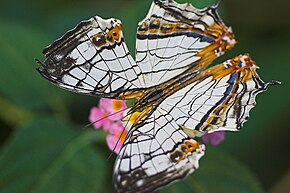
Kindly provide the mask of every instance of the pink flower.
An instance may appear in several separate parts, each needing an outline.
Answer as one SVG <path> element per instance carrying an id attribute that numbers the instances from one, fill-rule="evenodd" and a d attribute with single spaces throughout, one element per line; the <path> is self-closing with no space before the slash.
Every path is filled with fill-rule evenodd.
<path id="1" fill-rule="evenodd" d="M 93 126 L 98 129 L 102 127 L 104 131 L 108 131 L 110 133 L 109 134 L 106 138 L 107 144 L 110 150 L 114 151 L 117 155 L 118 154 L 122 146 L 127 134 L 128 133 L 123 124 L 122 121 L 121 121 L 124 115 L 124 111 L 127 107 L 125 101 L 121 100 L 117 100 L 102 98 L 99 102 L 99 106 L 97 107 L 92 107 L 90 112 L 89 119 L 92 124 L 93 122 Z"/>
<path id="2" fill-rule="evenodd" d="M 124 127 L 123 123 L 120 121 L 113 125 L 111 131 L 110 129 L 110 134 L 108 135 L 106 139 L 109 149 L 113 151 L 113 149 L 115 153 L 118 154 L 125 140 L 126 136 L 128 132 L 127 131 Z"/>
<path id="3" fill-rule="evenodd" d="M 99 109 L 100 107 L 103 112 L 112 115 L 108 118 L 114 121 L 120 120 L 122 119 L 124 114 L 123 110 L 125 110 L 127 108 L 125 100 L 116 100 L 104 98 L 101 98 L 99 104 Z"/>
<path id="4" fill-rule="evenodd" d="M 214 145 L 218 145 L 219 144 L 225 139 L 224 132 L 225 131 L 216 131 L 212 133 L 208 133 L 202 136 L 202 140 L 206 143 L 210 143 Z"/>
<path id="5" fill-rule="evenodd" d="M 93 125 L 96 129 L 100 129 L 98 128 L 103 127 L 103 130 L 107 131 L 110 130 L 111 126 L 113 122 L 112 120 L 107 117 L 110 114 L 106 114 L 108 113 L 102 111 L 99 107 L 92 107 L 90 111 L 89 120 Z"/>

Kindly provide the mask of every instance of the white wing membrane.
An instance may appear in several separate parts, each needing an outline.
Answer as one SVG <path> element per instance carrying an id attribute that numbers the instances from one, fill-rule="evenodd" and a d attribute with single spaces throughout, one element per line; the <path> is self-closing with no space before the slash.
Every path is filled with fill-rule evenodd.
<path id="1" fill-rule="evenodd" d="M 204 54 L 197 54 L 203 49 L 217 42 L 224 34 L 226 29 L 216 13 L 214 8 L 198 9 L 194 8 L 191 4 L 179 4 L 173 1 L 165 0 L 167 1 L 154 0 L 148 14 L 144 20 L 139 23 L 137 31 L 136 52 L 136 62 L 140 67 L 144 76 L 147 88 L 149 87 L 166 81 L 182 73 L 185 69 L 199 65 L 204 66 L 204 64 L 199 64 L 202 58 L 209 58 L 209 56 L 204 56 Z M 221 26 L 221 31 L 216 35 L 212 30 L 213 26 Z M 216 56 L 212 56 L 209 60 L 213 60 Z"/>
<path id="2" fill-rule="evenodd" d="M 60 87 L 81 93 L 95 95 L 99 95 L 103 97 L 112 97 L 117 98 L 120 93 L 133 89 L 143 87 L 143 81 L 140 81 L 141 75 L 141 71 L 131 56 L 124 41 L 121 22 L 115 19 L 111 19 L 105 20 L 99 17 L 94 17 L 89 20 L 82 22 L 72 30 L 68 32 L 60 39 L 55 42 L 43 51 L 46 57 L 46 59 L 39 70 L 42 75 L 49 80 Z"/>
<path id="3" fill-rule="evenodd" d="M 198 161 L 204 154 L 205 147 L 194 140 L 189 138 L 175 122 L 172 117 L 163 115 L 160 111 L 157 110 L 143 122 L 134 126 L 126 140 L 119 154 L 115 164 L 114 179 L 115 188 L 117 192 L 135 193 L 152 192 L 158 188 L 174 181 L 185 177 L 198 168 Z"/>
<path id="4" fill-rule="evenodd" d="M 244 55 L 228 61 L 223 64 L 210 68 L 199 76 L 197 81 L 176 92 L 164 100 L 158 107 L 172 116 L 176 122 L 177 125 L 181 126 L 188 135 L 192 137 L 198 136 L 208 132 L 213 132 L 219 130 L 237 131 L 242 128 L 243 123 L 249 118 L 249 112 L 256 104 L 255 99 L 257 94 L 266 90 L 271 83 L 272 82 L 265 84 L 256 73 L 257 66 L 255 64 L 247 55 Z"/>

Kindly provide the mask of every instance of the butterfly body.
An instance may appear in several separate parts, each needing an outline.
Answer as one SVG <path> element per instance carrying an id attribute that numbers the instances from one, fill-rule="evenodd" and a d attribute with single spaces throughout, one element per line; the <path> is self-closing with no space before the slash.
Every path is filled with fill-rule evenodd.
<path id="1" fill-rule="evenodd" d="M 184 178 L 198 168 L 200 158 L 204 155 L 205 146 L 196 140 L 199 136 L 217 131 L 239 131 L 248 119 L 250 110 L 256 105 L 255 99 L 258 94 L 266 90 L 271 85 L 280 83 L 273 81 L 266 83 L 262 81 L 256 71 L 258 67 L 248 54 L 238 56 L 223 63 L 208 68 L 212 61 L 222 55 L 236 44 L 235 37 L 231 28 L 226 26 L 216 12 L 219 3 L 204 9 L 198 9 L 190 4 L 179 4 L 172 0 L 153 0 L 149 13 L 138 25 L 136 39 L 136 56 L 134 61 L 128 50 L 123 37 L 121 20 L 113 19 L 103 19 L 97 16 L 82 22 L 42 51 L 46 58 L 44 62 L 37 61 L 41 65 L 38 70 L 42 76 L 54 84 L 62 88 L 79 93 L 95 96 L 126 100 L 135 99 L 134 105 L 127 111 L 127 115 L 123 118 L 126 127 L 129 131 L 115 162 L 113 179 L 116 192 L 123 193 L 140 193 L 151 192 L 163 186 Z"/>

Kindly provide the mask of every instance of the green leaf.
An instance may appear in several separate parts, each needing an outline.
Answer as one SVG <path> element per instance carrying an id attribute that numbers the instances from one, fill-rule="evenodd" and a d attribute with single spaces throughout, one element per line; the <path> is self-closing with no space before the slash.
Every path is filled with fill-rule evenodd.
<path id="1" fill-rule="evenodd" d="M 206 151 L 206 155 L 200 160 L 200 168 L 188 177 L 185 181 L 181 181 L 159 192 L 176 193 L 180 192 L 185 193 L 223 193 L 227 192 L 244 193 L 260 193 L 264 192 L 259 182 L 248 168 L 240 162 L 235 159 L 231 156 L 222 151 L 215 148 L 208 147 Z"/>
<path id="2" fill-rule="evenodd" d="M 25 110 L 27 109 L 22 109 L 13 105 L 3 98 L 0 97 L 0 105 L 2 109 L 6 109 L 2 111 L 0 111 L 0 116 L 2 120 L 12 127 L 18 126 L 25 123 L 30 120 L 32 116 L 33 116 L 31 112 L 27 111 Z"/>
<path id="3" fill-rule="evenodd" d="M 288 170 L 276 183 L 271 189 L 269 192 L 270 193 L 279 193 L 288 192 L 290 189 L 290 171 L 288 168 Z"/>
<path id="4" fill-rule="evenodd" d="M 30 109 L 39 109 L 48 106 L 54 107 L 57 109 L 63 108 L 63 103 L 60 98 L 61 89 L 55 88 L 40 76 L 36 69 L 38 66 L 34 60 L 34 58 L 42 56 L 41 51 L 48 41 L 48 37 L 40 31 L 26 25 L 18 24 L 13 24 L 5 22 L 1 22 L 0 29 L 0 69 L 0 92 L 10 101 L 18 106 Z"/>
<path id="5" fill-rule="evenodd" d="M 107 174 L 111 175 L 111 170 L 107 168 L 105 157 L 101 152 L 89 145 L 98 138 L 98 131 L 85 131 L 79 132 L 70 125 L 62 121 L 45 118 L 40 118 L 33 121 L 28 125 L 16 131 L 10 140 L 2 150 L 0 156 L 0 192 L 3 193 L 27 193 L 45 193 L 49 192 L 58 193 L 69 192 L 71 193 L 78 192 L 94 193 L 102 190 L 102 186 L 107 178 Z"/>

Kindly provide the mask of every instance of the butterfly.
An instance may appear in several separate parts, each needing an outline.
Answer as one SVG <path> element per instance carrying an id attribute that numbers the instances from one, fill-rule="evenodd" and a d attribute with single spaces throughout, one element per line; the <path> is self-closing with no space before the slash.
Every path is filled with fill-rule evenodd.
<path id="1" fill-rule="evenodd" d="M 221 64 L 209 67 L 212 61 L 223 54 L 234 46 L 236 42 L 232 29 L 226 26 L 218 15 L 217 10 L 220 3 L 199 10 L 189 3 L 180 4 L 172 0 L 153 0 L 151 7 L 147 15 L 138 25 L 136 37 L 136 56 L 134 60 L 127 48 L 122 31 L 122 24 L 120 20 L 112 18 L 106 19 L 96 16 L 79 24 L 43 50 L 45 57 L 45 62 L 36 61 L 40 64 L 38 71 L 46 79 L 59 87 L 75 92 L 94 96 L 125 100 L 136 99 L 135 103 L 127 112 L 127 121 L 134 117 L 134 122 L 128 127 L 129 131 L 115 163 L 113 179 L 116 192 L 124 193 L 151 192 L 165 185 L 184 178 L 194 171 L 199 167 L 199 159 L 205 154 L 205 146 L 196 139 L 207 133 L 218 131 L 239 131 L 249 116 L 249 112 L 256 104 L 255 99 L 258 93 L 265 91 L 271 85 L 278 84 L 278 81 L 263 82 L 256 71 L 258 67 L 248 54 L 240 55 Z"/>

